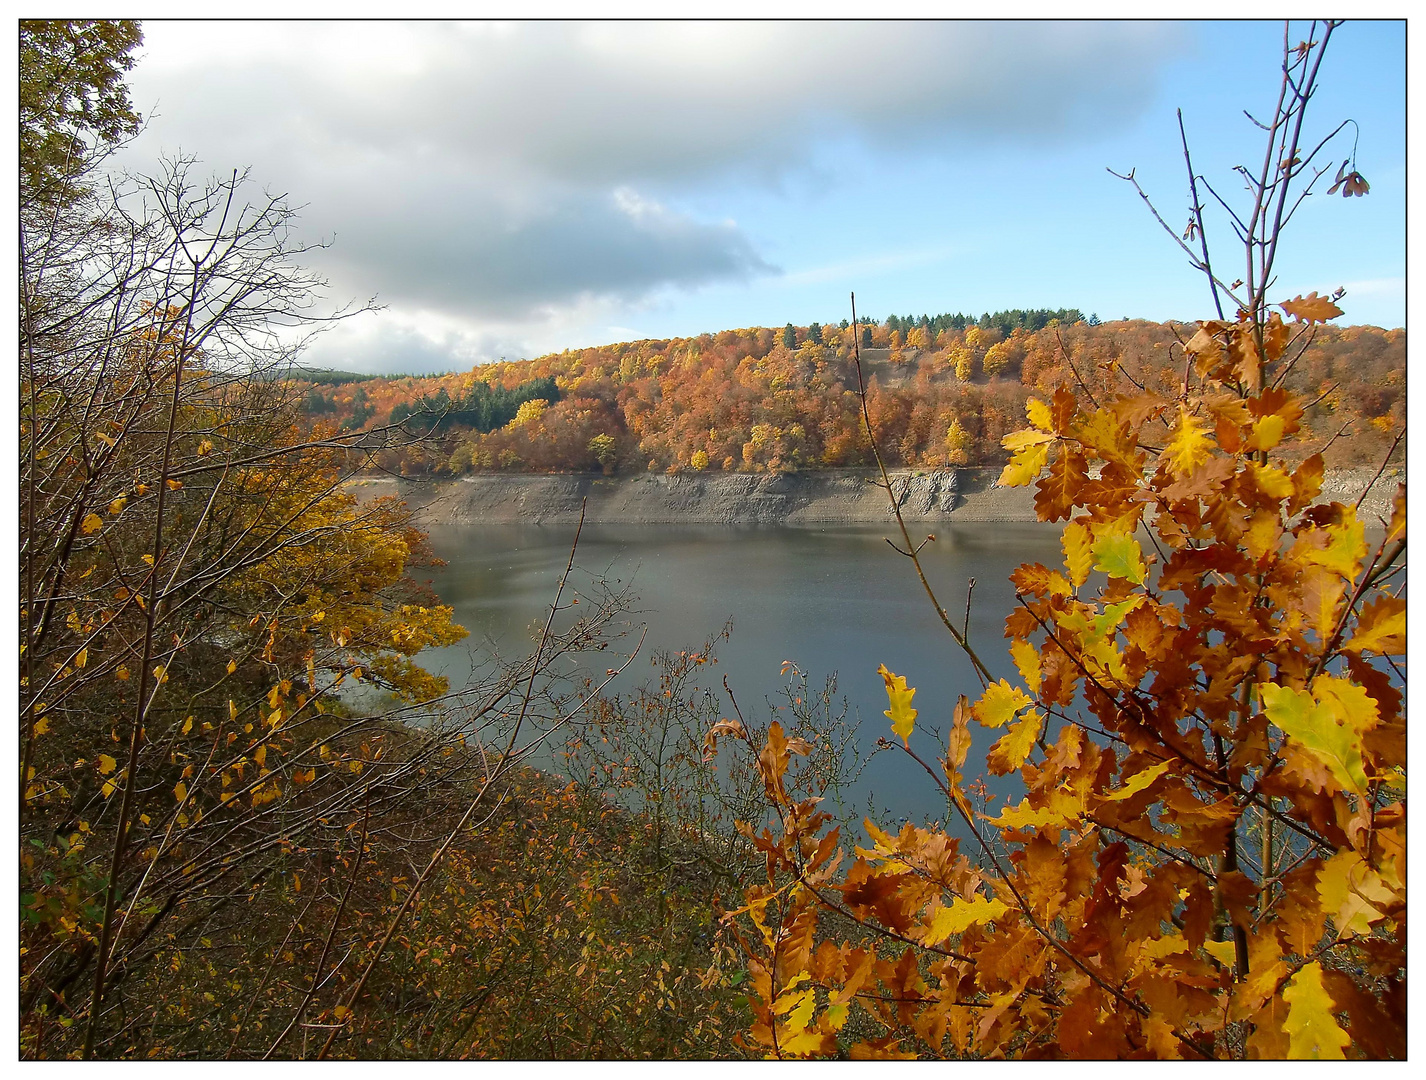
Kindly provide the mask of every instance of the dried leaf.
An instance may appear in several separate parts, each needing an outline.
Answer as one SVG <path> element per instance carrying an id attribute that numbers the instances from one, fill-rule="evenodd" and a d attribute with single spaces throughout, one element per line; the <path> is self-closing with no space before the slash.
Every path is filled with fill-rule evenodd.
<path id="1" fill-rule="evenodd" d="M 1299 322 L 1304 322 L 1309 324 L 1328 321 L 1343 314 L 1342 310 L 1328 297 L 1321 297 L 1315 291 L 1304 296 L 1300 296 L 1279 305 L 1285 312 Z"/>

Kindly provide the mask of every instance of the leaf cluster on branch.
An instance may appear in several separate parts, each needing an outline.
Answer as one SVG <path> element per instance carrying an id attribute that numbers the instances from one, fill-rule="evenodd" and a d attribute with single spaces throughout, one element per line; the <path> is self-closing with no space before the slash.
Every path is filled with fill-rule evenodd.
<path id="1" fill-rule="evenodd" d="M 769 872 L 732 916 L 751 970 L 753 1020 L 743 1037 L 748 1048 L 775 1057 L 1398 1058 L 1406 1051 L 1405 484 L 1399 484 L 1390 520 L 1364 522 L 1356 506 L 1322 499 L 1323 457 L 1298 449 L 1307 399 L 1283 385 L 1316 324 L 1341 314 L 1333 300 L 1309 294 L 1270 310 L 1263 299 L 1289 185 L 1271 177 L 1259 185 L 1244 240 L 1255 281 L 1235 317 L 1205 320 L 1188 343 L 1178 392 L 1162 393 L 1124 378 L 1062 386 L 1025 404 L 1029 426 L 1007 436 L 1002 485 L 1034 485 L 1040 519 L 1062 522 L 1063 565 L 1024 564 L 1013 575 L 1018 601 L 1005 626 L 1018 680 L 993 680 L 964 637 L 945 623 L 982 675 L 981 693 L 958 700 L 947 739 L 933 752 L 915 734 L 914 689 L 883 665 L 896 750 L 936 779 L 962 832 L 906 824 L 897 835 L 865 822 L 870 842 L 847 859 L 816 800 L 791 797 L 781 780 L 797 747 L 774 726 L 757 760 L 776 825 L 755 836 Z M 1296 174 L 1298 127 L 1331 26 L 1303 50 L 1284 47 L 1284 93 L 1269 133 L 1269 160 Z M 993 817 L 977 807 L 964 777 L 973 724 L 1000 733 L 985 759 L 993 774 L 1019 773 L 1025 796 Z M 1213 278 L 1206 253 L 1194 263 Z"/>

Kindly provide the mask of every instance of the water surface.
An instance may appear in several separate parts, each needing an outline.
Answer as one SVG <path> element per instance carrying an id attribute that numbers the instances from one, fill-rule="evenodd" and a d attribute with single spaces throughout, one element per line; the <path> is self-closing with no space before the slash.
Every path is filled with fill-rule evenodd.
<path id="1" fill-rule="evenodd" d="M 592 576 L 630 585 L 639 598 L 629 619 L 649 628 L 644 650 L 697 648 L 732 619 L 732 639 L 720 645 L 710 684 L 722 697 L 721 678 L 725 673 L 744 713 L 765 722 L 785 680 L 782 661 L 794 661 L 819 687 L 826 674 L 836 671 L 851 714 L 861 719 L 860 741 L 868 753 L 888 730 L 886 694 L 877 666 L 883 664 L 917 688 L 918 725 L 947 727 L 957 694 L 979 695 L 973 668 L 939 621 L 909 561 L 887 545 L 891 529 L 882 526 L 766 527 L 586 525 L 579 541 L 572 584 L 584 591 Z M 441 526 L 430 529 L 432 546 L 449 565 L 431 573 L 433 587 L 472 636 L 460 646 L 424 653 L 421 661 L 461 684 L 488 644 L 510 657 L 531 647 L 532 634 L 543 621 L 569 554 L 573 526 Z M 934 528 L 936 539 L 920 551 L 929 582 L 958 627 L 965 616 L 967 582 L 976 579 L 968 627 L 971 643 L 995 676 L 1015 677 L 1003 634 L 1003 620 L 1015 601 L 1009 573 L 1024 561 L 1055 565 L 1061 558 L 1058 528 L 1034 523 L 967 523 Z M 870 797 L 889 819 L 935 820 L 945 816 L 944 800 L 921 768 L 900 753 L 882 753 L 869 764 L 853 794 L 858 807 Z M 967 765 L 968 778 L 981 771 L 989 733 L 978 738 Z M 636 662 L 620 679 L 620 690 L 650 677 L 648 662 Z M 991 790 L 1009 791 L 1009 781 L 991 781 Z M 934 743 L 920 743 L 926 758 L 935 755 Z"/>

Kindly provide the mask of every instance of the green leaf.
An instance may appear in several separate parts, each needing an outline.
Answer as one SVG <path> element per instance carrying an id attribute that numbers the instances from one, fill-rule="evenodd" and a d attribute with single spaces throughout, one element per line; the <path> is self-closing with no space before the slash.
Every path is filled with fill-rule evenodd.
<path id="1" fill-rule="evenodd" d="M 1318 676 L 1310 693 L 1270 683 L 1257 685 L 1267 718 L 1315 759 L 1325 765 L 1343 789 L 1364 793 L 1367 783 L 1361 753 L 1362 733 L 1378 721 L 1376 705 L 1361 687 L 1331 676 Z"/>
<path id="2" fill-rule="evenodd" d="M 1094 569 L 1107 573 L 1110 577 L 1127 580 L 1134 584 L 1143 584 L 1145 569 L 1139 542 L 1131 535 L 1121 534 L 1107 536 L 1095 542 L 1091 549 L 1095 558 Z"/>
<path id="3" fill-rule="evenodd" d="M 1315 961 L 1304 966 L 1283 990 L 1282 997 L 1290 1009 L 1283 1028 L 1290 1038 L 1288 1056 L 1292 1059 L 1320 1059 L 1345 1060 L 1344 1050 L 1352 1040 L 1338 1024 L 1334 1015 L 1334 1003 L 1324 987 L 1320 962 Z"/>

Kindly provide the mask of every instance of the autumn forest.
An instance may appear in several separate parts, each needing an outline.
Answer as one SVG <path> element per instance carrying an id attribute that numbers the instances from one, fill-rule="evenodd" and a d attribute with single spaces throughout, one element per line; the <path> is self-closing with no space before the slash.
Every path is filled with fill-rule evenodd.
<path id="1" fill-rule="evenodd" d="M 830 467 L 870 467 L 874 462 L 862 421 L 850 330 L 814 326 L 733 330 L 688 339 L 632 342 L 480 367 L 465 374 L 422 378 L 358 378 L 335 385 L 302 383 L 306 415 L 344 431 L 400 424 L 437 437 L 380 453 L 378 466 L 398 475 L 447 476 L 479 471 L 687 470 L 792 471 Z M 863 325 L 859 350 L 873 435 L 888 464 L 928 468 L 1004 464 L 1003 437 L 1022 424 L 1026 400 L 1063 384 L 1095 383 L 1109 374 L 1162 393 L 1181 381 L 1191 326 L 1133 321 L 1092 325 L 1081 318 L 1061 323 L 1048 311 L 1037 321 L 1018 312 L 936 331 L 929 317 Z M 1378 464 L 1405 423 L 1405 333 L 1369 327 L 1318 327 L 1285 383 L 1308 402 L 1302 446 L 1320 448 L 1329 467 Z M 478 404 L 498 400 L 505 406 L 479 412 Z"/>

